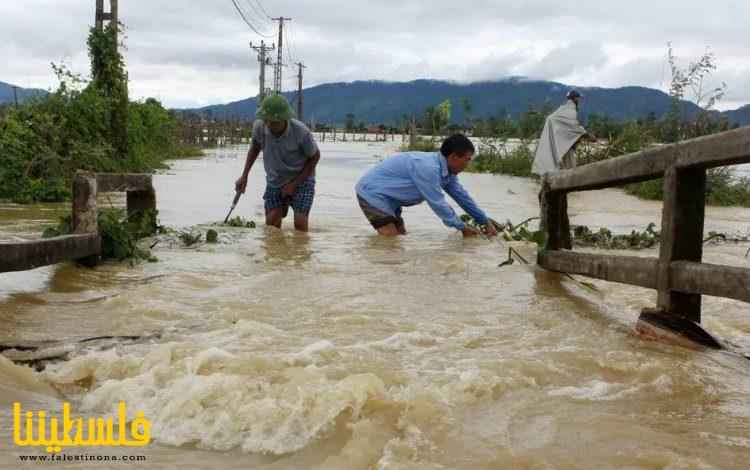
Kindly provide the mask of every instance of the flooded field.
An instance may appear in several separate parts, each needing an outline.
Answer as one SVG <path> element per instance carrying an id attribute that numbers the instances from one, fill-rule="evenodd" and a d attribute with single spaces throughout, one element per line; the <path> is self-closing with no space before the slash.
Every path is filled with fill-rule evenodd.
<path id="1" fill-rule="evenodd" d="M 236 214 L 260 222 L 257 229 L 220 229 L 220 244 L 187 248 L 164 242 L 153 248 L 159 263 L 103 265 L 92 271 L 67 264 L 0 276 L 0 344 L 39 341 L 73 342 L 95 336 L 142 336 L 146 339 L 79 348 L 68 361 L 56 363 L 38 373 L 0 357 L 0 422 L 11 423 L 14 400 L 34 409 L 58 410 L 69 400 L 77 414 L 92 416 L 113 413 L 120 399 L 152 420 L 152 445 L 138 450 L 98 449 L 88 453 L 147 456 L 145 464 L 109 464 L 101 468 L 262 469 L 742 469 L 750 458 L 750 361 L 736 354 L 698 351 L 648 341 L 636 335 L 633 327 L 641 309 L 655 304 L 655 291 L 595 281 L 600 292 L 593 293 L 557 275 L 519 264 L 497 269 L 508 251 L 500 241 L 466 240 L 447 228 L 423 205 L 404 211 L 409 236 L 393 240 L 377 238 L 359 210 L 353 188 L 360 174 L 399 145 L 395 143 L 323 143 L 310 234 L 295 234 L 288 218 L 282 230 L 263 228 L 263 168 L 257 164 Z M 155 179 L 161 223 L 171 227 L 204 229 L 226 216 L 247 148 L 211 150 L 205 158 L 179 161 Z M 640 201 L 614 189 L 570 196 L 571 222 L 624 232 L 660 221 L 661 203 Z M 462 174 L 460 179 L 482 207 L 495 219 L 517 222 L 537 214 L 537 184 L 531 180 L 491 175 Z M 739 349 L 750 353 L 750 311 L 746 304 L 723 299 L 704 298 L 704 326 Z M 0 204 L 0 238 L 28 238 L 68 209 L 66 205 L 18 206 Z M 708 208 L 705 231 L 750 232 L 750 209 Z M 706 261 L 747 267 L 747 244 L 707 245 Z M 10 425 L 0 428 L 0 468 L 19 468 L 19 455 L 37 452 L 14 447 Z M 100 468 L 93 464 L 71 464 L 62 468 Z"/>

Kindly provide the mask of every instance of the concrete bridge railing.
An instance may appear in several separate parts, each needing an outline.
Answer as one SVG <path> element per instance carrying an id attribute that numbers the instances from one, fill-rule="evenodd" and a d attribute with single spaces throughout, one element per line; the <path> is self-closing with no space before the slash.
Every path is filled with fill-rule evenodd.
<path id="1" fill-rule="evenodd" d="M 545 176 L 542 182 L 541 205 L 542 228 L 547 234 L 547 245 L 538 258 L 538 264 L 548 270 L 583 275 L 604 280 L 634 285 L 658 290 L 657 308 L 642 311 L 640 322 L 678 333 L 707 346 L 720 347 L 719 343 L 700 327 L 702 295 L 710 295 L 750 302 L 750 269 L 702 263 L 707 168 L 750 163 L 750 126 L 734 130 L 646 150 Z M 664 195 L 659 258 L 648 258 L 578 253 L 571 251 L 572 245 L 567 208 L 568 192 L 593 190 L 653 179 L 664 177 Z"/>
<path id="2" fill-rule="evenodd" d="M 92 266 L 99 262 L 101 251 L 101 238 L 98 232 L 97 215 L 97 194 L 108 192 L 126 192 L 127 213 L 156 208 L 156 199 L 151 175 L 143 174 L 99 174 L 78 172 L 74 178 L 73 187 L 72 218 L 73 234 L 46 239 L 15 242 L 0 242 L 0 273 L 28 270 L 65 261 L 73 260 Z"/>

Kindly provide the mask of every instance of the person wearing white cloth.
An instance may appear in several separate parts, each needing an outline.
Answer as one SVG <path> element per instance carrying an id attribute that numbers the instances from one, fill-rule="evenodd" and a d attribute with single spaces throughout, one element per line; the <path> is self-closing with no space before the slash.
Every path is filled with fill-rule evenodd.
<path id="1" fill-rule="evenodd" d="M 549 172 L 553 172 L 565 169 L 575 168 L 576 164 L 575 153 L 575 147 L 581 138 L 596 139 L 578 122 L 578 104 L 582 96 L 577 90 L 571 90 L 567 95 L 566 103 L 561 106 L 554 112 L 547 117 L 541 136 L 537 145 L 532 169 L 533 173 L 541 176 Z"/>

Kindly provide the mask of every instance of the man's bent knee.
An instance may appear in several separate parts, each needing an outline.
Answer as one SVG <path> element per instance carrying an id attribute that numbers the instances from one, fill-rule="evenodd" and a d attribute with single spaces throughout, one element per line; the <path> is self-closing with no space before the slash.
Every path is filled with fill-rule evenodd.
<path id="1" fill-rule="evenodd" d="M 385 225 L 376 229 L 379 234 L 383 236 L 390 237 L 395 237 L 401 234 L 400 231 L 394 223 L 389 224 Z"/>

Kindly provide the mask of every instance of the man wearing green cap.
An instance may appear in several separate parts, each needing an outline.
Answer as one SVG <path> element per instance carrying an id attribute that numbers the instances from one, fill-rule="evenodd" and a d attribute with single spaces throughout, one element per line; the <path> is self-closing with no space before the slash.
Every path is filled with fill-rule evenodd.
<path id="1" fill-rule="evenodd" d="M 285 98 L 281 95 L 272 95 L 265 99 L 256 114 L 257 119 L 253 128 L 251 145 L 242 175 L 236 182 L 235 189 L 244 194 L 247 186 L 249 172 L 258 156 L 262 151 L 267 184 L 263 198 L 266 216 L 266 224 L 280 228 L 282 220 L 287 215 L 289 206 L 293 207 L 295 230 L 308 231 L 308 217 L 313 202 L 315 190 L 315 170 L 320 158 L 320 153 L 311 131 L 301 122 L 293 118 L 294 114 Z"/>

